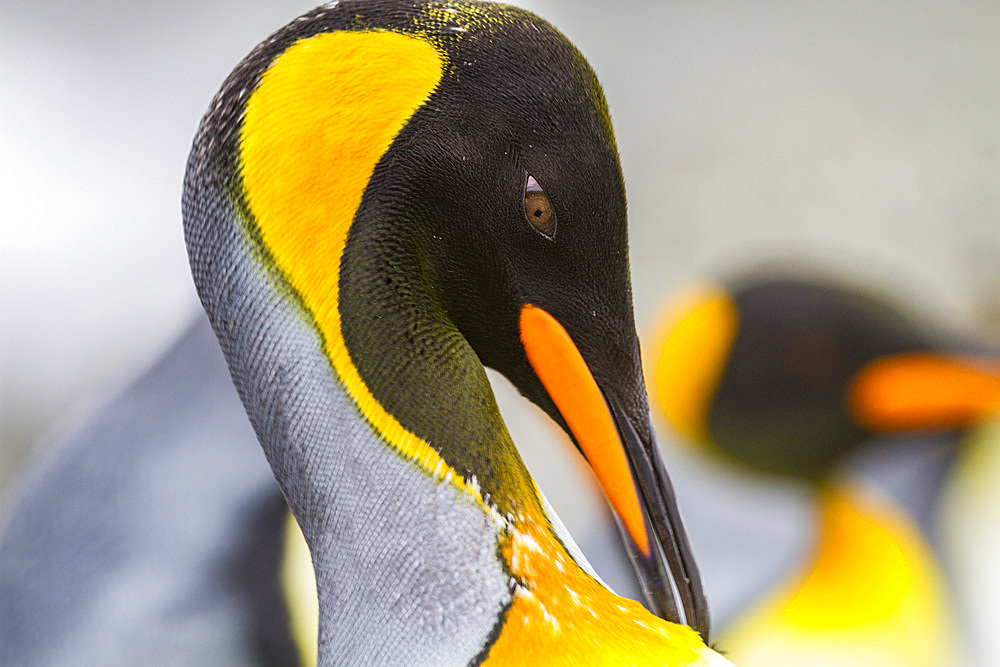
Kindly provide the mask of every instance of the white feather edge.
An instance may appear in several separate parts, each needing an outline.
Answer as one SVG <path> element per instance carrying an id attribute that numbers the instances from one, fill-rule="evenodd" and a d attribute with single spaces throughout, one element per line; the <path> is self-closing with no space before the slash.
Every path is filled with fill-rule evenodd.
<path id="1" fill-rule="evenodd" d="M 603 581 L 591 565 L 559 517 L 556 511 L 550 503 L 542 490 L 535 485 L 542 501 L 543 509 L 551 522 L 554 532 L 564 545 L 571 556 L 583 570 L 611 592 L 615 592 L 607 583 Z"/>

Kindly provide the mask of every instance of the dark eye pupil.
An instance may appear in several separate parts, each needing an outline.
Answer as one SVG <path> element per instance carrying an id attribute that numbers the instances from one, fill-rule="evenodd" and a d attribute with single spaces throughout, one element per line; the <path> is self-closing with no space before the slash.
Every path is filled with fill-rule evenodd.
<path id="1" fill-rule="evenodd" d="M 537 231 L 550 238 L 554 237 L 556 222 L 554 210 L 546 195 L 534 177 L 527 175 L 525 190 L 525 212 L 527 220 Z"/>

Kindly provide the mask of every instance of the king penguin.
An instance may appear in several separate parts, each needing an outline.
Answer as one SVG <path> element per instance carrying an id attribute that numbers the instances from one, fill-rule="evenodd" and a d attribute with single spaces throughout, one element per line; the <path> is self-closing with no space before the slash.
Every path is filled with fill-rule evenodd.
<path id="1" fill-rule="evenodd" d="M 834 281 L 765 272 L 724 284 L 701 285 L 675 301 L 661 327 L 655 373 L 657 398 L 670 423 L 682 436 L 753 470 L 795 477 L 817 485 L 820 532 L 813 556 L 799 574 L 727 629 L 719 642 L 743 665 L 801 664 L 807 655 L 812 664 L 928 665 L 963 664 L 962 642 L 940 565 L 917 519 L 889 495 L 845 478 L 844 461 L 876 434 L 897 435 L 919 430 L 970 428 L 1000 406 L 1000 368 L 986 345 L 950 337 L 878 293 Z M 903 490 L 930 528 L 933 499 L 915 498 L 941 488 L 948 458 L 937 456 L 926 488 Z"/>
<path id="2" fill-rule="evenodd" d="M 196 286 L 260 444 L 309 546 L 318 594 L 319 664 L 729 664 L 704 644 L 709 624 L 702 586 L 652 431 L 631 305 L 624 186 L 607 107 L 596 77 L 580 53 L 551 25 L 527 12 L 498 3 L 341 0 L 304 14 L 260 44 L 229 76 L 203 118 L 189 158 L 183 197 L 184 231 Z M 497 408 L 483 365 L 499 371 L 566 430 L 592 467 L 615 513 L 652 609 L 668 621 L 609 591 L 592 572 L 525 469 Z"/>

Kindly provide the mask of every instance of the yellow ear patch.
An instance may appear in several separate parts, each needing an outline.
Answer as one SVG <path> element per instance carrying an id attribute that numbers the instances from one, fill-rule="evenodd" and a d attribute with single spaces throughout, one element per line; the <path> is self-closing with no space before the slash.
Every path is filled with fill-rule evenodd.
<path id="1" fill-rule="evenodd" d="M 734 302 L 724 288 L 713 285 L 706 285 L 692 291 L 679 300 L 664 319 L 654 347 L 658 355 L 652 375 L 654 379 L 653 384 L 660 407 L 673 426 L 689 440 L 704 443 L 708 441 L 705 419 L 712 396 L 721 378 L 738 326 L 738 313 Z"/>
<path id="2" fill-rule="evenodd" d="M 442 56 L 430 43 L 418 37 L 383 31 L 355 32 L 341 31 L 321 34 L 298 41 L 272 62 L 248 101 L 239 144 L 241 173 L 247 204 L 262 241 L 276 265 L 292 285 L 320 331 L 328 358 L 344 386 L 374 429 L 406 457 L 417 462 L 425 471 L 453 472 L 432 447 L 406 429 L 378 403 L 364 383 L 347 350 L 342 333 L 338 299 L 340 267 L 348 233 L 376 166 L 399 132 L 440 83 L 445 63 Z M 469 493 L 460 475 L 452 475 L 454 485 Z"/>

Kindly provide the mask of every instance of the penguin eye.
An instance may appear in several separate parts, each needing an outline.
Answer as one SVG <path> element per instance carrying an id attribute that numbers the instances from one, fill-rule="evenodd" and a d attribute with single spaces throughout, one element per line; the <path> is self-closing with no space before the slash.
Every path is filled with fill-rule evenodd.
<path id="1" fill-rule="evenodd" d="M 526 178 L 524 201 L 526 220 L 539 232 L 550 239 L 554 238 L 556 223 L 555 213 L 551 203 L 543 190 L 534 177 L 528 174 Z"/>

